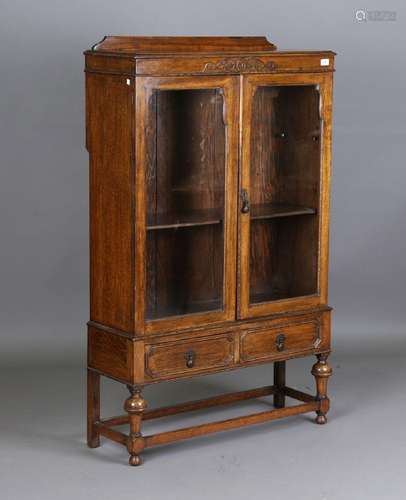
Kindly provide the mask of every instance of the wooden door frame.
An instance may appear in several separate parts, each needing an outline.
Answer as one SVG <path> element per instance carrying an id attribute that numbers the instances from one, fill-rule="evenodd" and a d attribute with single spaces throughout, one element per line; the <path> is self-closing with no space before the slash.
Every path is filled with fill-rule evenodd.
<path id="1" fill-rule="evenodd" d="M 304 74 L 247 75 L 242 77 L 240 95 L 241 109 L 240 113 L 241 141 L 239 194 L 244 188 L 250 195 L 250 149 L 252 105 L 254 93 L 258 87 L 274 85 L 318 85 L 320 94 L 320 117 L 322 121 L 322 137 L 320 167 L 320 188 L 319 211 L 320 215 L 319 232 L 318 293 L 313 295 L 298 297 L 249 305 L 249 295 L 250 223 L 249 214 L 242 214 L 239 208 L 239 223 L 238 253 L 239 268 L 237 310 L 239 319 L 251 318 L 273 314 L 312 308 L 327 304 L 329 236 L 330 174 L 332 129 L 331 123 L 332 111 L 332 91 L 333 77 L 332 73 Z M 238 207 L 241 208 L 241 199 Z"/>
<path id="2" fill-rule="evenodd" d="M 236 292 L 237 218 L 238 162 L 238 145 L 239 81 L 238 76 L 214 76 L 180 77 L 136 77 L 136 94 L 135 117 L 136 126 L 135 155 L 136 160 L 135 201 L 136 222 L 135 253 L 135 333 L 150 333 L 190 328 L 220 322 L 235 320 Z M 224 96 L 223 116 L 226 136 L 225 188 L 224 247 L 224 274 L 223 285 L 224 307 L 222 311 L 215 311 L 151 320 L 145 320 L 146 265 L 145 261 L 146 235 L 146 199 L 145 186 L 146 154 L 145 127 L 147 122 L 148 102 L 154 90 L 214 89 L 220 87 Z"/>

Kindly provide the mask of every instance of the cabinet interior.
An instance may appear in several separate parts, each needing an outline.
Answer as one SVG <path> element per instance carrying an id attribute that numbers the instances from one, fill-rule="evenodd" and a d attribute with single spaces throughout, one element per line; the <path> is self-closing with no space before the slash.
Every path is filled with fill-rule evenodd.
<path id="1" fill-rule="evenodd" d="M 225 126 L 223 122 L 223 96 L 219 88 L 195 90 L 155 90 L 149 100 L 147 135 L 148 153 L 147 184 L 147 272 L 146 319 L 155 319 L 204 311 L 221 310 L 223 305 L 225 169 Z"/>
<path id="2" fill-rule="evenodd" d="M 250 146 L 250 271 L 250 303 L 258 303 L 312 294 L 318 291 L 319 203 L 320 195 L 320 162 L 321 122 L 319 114 L 319 93 L 316 86 L 261 86 L 256 89 L 252 103 Z"/>
<path id="3" fill-rule="evenodd" d="M 224 99 L 220 89 L 174 90 L 154 90 L 148 103 L 147 135 L 147 203 L 146 320 L 223 309 L 224 265 L 225 163 L 226 137 L 223 116 Z M 251 304 L 315 294 L 318 290 L 318 272 L 321 124 L 319 113 L 320 96 L 316 85 L 294 86 L 259 86 L 253 95 L 250 135 L 250 186 L 249 190 L 250 220 L 249 300 Z"/>

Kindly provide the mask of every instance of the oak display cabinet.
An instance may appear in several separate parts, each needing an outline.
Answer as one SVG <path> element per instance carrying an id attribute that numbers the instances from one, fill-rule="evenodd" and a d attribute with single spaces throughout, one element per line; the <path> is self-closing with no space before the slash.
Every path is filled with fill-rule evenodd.
<path id="1" fill-rule="evenodd" d="M 86 144 L 90 157 L 90 275 L 91 307 L 88 329 L 88 446 L 98 447 L 101 435 L 128 447 L 131 465 L 141 464 L 140 454 L 147 447 L 308 412 L 317 412 L 316 422 L 324 425 L 329 405 L 326 389 L 331 370 L 326 360 L 330 352 L 330 311 L 327 294 L 333 55 L 332 51 L 310 52 L 281 52 L 263 37 L 126 37 L 108 36 L 86 52 Z M 261 363 L 274 363 L 274 380 L 263 387 L 163 408 L 149 409 L 142 391 L 149 384 L 252 366 Z M 151 435 L 142 435 L 142 422 L 151 419 L 272 394 L 273 410 Z M 100 375 L 111 378 L 127 385 L 130 392 L 123 417 L 100 418 Z M 317 355 L 312 371 L 316 381 L 316 395 L 305 394 L 286 385 L 285 366 L 287 359 Z M 129 423 L 128 435 L 115 428 Z M 288 397 L 296 403 L 284 405 Z"/>

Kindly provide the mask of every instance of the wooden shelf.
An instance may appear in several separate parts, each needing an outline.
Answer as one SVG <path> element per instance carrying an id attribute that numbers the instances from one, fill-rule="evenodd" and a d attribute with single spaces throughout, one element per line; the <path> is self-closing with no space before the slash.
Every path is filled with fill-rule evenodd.
<path id="1" fill-rule="evenodd" d="M 260 293 L 250 294 L 250 304 L 254 304 L 267 302 L 271 302 L 277 300 L 281 300 L 291 298 L 287 291 L 279 290 L 269 290 L 268 292 L 264 292 Z"/>
<path id="2" fill-rule="evenodd" d="M 202 226 L 218 224 L 222 224 L 222 215 L 220 210 L 216 209 L 206 209 L 202 210 L 194 210 L 187 213 L 177 213 L 149 214 L 147 218 L 147 230 L 152 230 Z M 277 218 L 301 215 L 311 215 L 316 213 L 315 209 L 303 206 L 283 204 L 277 204 L 272 203 L 266 204 L 251 205 L 251 220 L 259 220 Z"/>
<path id="3" fill-rule="evenodd" d="M 301 215 L 312 215 L 316 213 L 316 210 L 312 208 L 302 206 L 285 204 L 273 203 L 263 204 L 252 205 L 250 215 L 251 213 L 251 220 L 259 220 L 277 218 Z"/>
<path id="4" fill-rule="evenodd" d="M 206 300 L 208 301 L 173 304 L 157 306 L 148 310 L 147 311 L 146 316 L 148 320 L 153 320 L 178 316 L 182 316 L 199 313 L 218 311 L 222 310 L 222 300 Z"/>
<path id="5" fill-rule="evenodd" d="M 216 209 L 205 209 L 203 210 L 193 210 L 183 214 L 177 213 L 151 214 L 147 215 L 147 230 L 169 229 L 173 228 L 192 227 L 220 224 L 222 223 L 222 214 L 220 210 Z"/>

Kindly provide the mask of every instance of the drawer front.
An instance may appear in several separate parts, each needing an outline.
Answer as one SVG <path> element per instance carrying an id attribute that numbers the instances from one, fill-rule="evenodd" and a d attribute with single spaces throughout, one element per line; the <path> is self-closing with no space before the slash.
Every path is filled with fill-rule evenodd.
<path id="1" fill-rule="evenodd" d="M 226 367 L 232 364 L 234 359 L 234 337 L 230 335 L 207 339 L 192 339 L 156 344 L 147 345 L 145 349 L 145 374 L 151 378 L 166 378 L 173 376 L 181 375 L 186 376 L 192 373 L 201 371 Z"/>
<path id="2" fill-rule="evenodd" d="M 309 320 L 298 323 L 267 329 L 246 331 L 241 334 L 240 347 L 240 357 L 242 362 L 259 360 L 286 354 L 292 354 L 317 348 L 321 342 L 320 333 L 320 325 L 318 320 Z"/>

